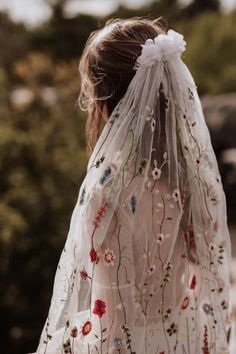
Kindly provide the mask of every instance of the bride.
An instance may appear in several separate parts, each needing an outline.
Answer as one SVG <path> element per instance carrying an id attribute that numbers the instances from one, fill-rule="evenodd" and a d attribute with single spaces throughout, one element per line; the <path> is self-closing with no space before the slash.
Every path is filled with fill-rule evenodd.
<path id="1" fill-rule="evenodd" d="M 59 353 L 86 354 L 128 353 L 133 354 L 229 354 L 230 311 L 229 306 L 229 268 L 231 257 L 231 246 L 227 224 L 226 203 L 218 168 L 194 79 L 181 57 L 185 50 L 186 42 L 181 34 L 173 30 L 165 31 L 157 21 L 141 18 L 132 18 L 127 20 L 110 20 L 104 27 L 92 33 L 87 41 L 80 63 L 81 81 L 80 105 L 89 112 L 86 129 L 90 156 L 85 177 L 72 216 L 68 236 L 58 264 L 50 307 L 36 353 L 41 354 L 55 354 Z M 99 136 L 99 129 L 103 119 L 106 124 Z"/>

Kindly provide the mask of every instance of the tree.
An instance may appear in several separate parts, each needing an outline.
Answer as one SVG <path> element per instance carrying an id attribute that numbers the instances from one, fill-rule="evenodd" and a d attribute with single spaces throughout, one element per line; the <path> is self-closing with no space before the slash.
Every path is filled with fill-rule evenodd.
<path id="1" fill-rule="evenodd" d="M 187 18 L 190 18 L 195 17 L 200 14 L 202 13 L 209 12 L 219 12 L 220 10 L 220 0 L 193 0 L 190 4 L 183 9 L 183 16 Z"/>

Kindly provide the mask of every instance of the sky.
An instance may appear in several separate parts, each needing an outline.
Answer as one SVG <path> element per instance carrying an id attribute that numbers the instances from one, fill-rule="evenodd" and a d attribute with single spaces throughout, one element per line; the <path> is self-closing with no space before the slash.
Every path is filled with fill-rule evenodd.
<path id="1" fill-rule="evenodd" d="M 46 0 L 0 0 L 0 10 L 4 9 L 8 11 L 12 19 L 16 21 L 21 21 L 25 22 L 28 27 L 33 27 L 47 20 L 50 16 L 50 8 L 46 4 Z M 100 15 L 107 15 L 114 10 L 115 10 L 118 5 L 121 4 L 131 7 L 138 7 L 142 5 L 151 1 L 152 0 L 69 0 L 67 8 L 67 13 L 69 17 L 76 13 L 86 13 Z M 225 9 L 230 9 L 236 5 L 236 0 L 221 0 L 222 4 Z M 191 0 L 180 0 L 184 3 L 187 3 Z"/>

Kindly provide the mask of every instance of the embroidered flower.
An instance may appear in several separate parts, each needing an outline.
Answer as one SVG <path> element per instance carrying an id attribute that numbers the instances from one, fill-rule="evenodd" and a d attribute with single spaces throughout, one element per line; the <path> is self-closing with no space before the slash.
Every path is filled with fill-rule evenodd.
<path id="1" fill-rule="evenodd" d="M 110 265 L 114 265 L 114 260 L 116 257 L 113 251 L 108 248 L 106 250 L 105 248 L 104 257 L 104 264 L 108 266 Z"/>
<path id="2" fill-rule="evenodd" d="M 146 108 L 149 113 L 147 117 L 146 116 L 146 121 L 150 121 L 151 131 L 154 132 L 156 124 L 156 122 L 154 118 L 153 119 L 154 109 L 150 109 L 149 105 L 148 107 L 147 105 Z"/>
<path id="3" fill-rule="evenodd" d="M 84 201 L 84 196 L 85 198 L 86 191 L 85 187 L 83 187 L 79 201 L 79 204 L 82 205 Z"/>
<path id="4" fill-rule="evenodd" d="M 115 308 L 115 309 L 120 310 L 124 309 L 123 308 L 122 304 L 120 303 L 116 305 Z"/>
<path id="5" fill-rule="evenodd" d="M 193 275 L 190 285 L 190 289 L 193 290 L 195 289 L 196 285 L 196 277 L 197 276 Z"/>
<path id="6" fill-rule="evenodd" d="M 136 209 L 136 205 L 137 203 L 135 195 L 134 194 L 131 198 L 130 203 L 131 208 L 133 215 Z"/>
<path id="7" fill-rule="evenodd" d="M 90 320 L 86 320 L 84 324 L 82 326 L 81 331 L 83 335 L 85 335 L 89 334 L 92 329 L 92 324 Z"/>
<path id="8" fill-rule="evenodd" d="M 212 309 L 210 305 L 208 303 L 204 303 L 203 306 L 202 305 L 204 311 L 207 315 L 211 313 Z"/>
<path id="9" fill-rule="evenodd" d="M 208 330 L 207 325 L 204 325 L 204 330 L 203 345 L 202 349 L 203 353 L 204 354 L 210 354 L 208 339 Z"/>
<path id="10" fill-rule="evenodd" d="M 154 166 L 155 166 L 153 170 L 152 171 L 152 175 L 154 180 L 156 180 L 160 178 L 161 174 L 161 168 L 160 170 L 157 166 L 157 161 L 158 160 L 154 159 Z"/>
<path id="11" fill-rule="evenodd" d="M 98 211 L 96 216 L 93 222 L 94 226 L 97 228 L 102 217 L 106 210 L 107 206 L 106 202 Z"/>
<path id="12" fill-rule="evenodd" d="M 71 354 L 71 348 L 70 339 L 68 339 L 64 344 L 63 342 L 63 346 L 64 352 L 66 354 Z"/>
<path id="13" fill-rule="evenodd" d="M 90 251 L 90 259 L 91 261 L 96 263 L 97 264 L 99 260 L 99 258 L 97 254 L 97 253 L 93 247 Z"/>
<path id="14" fill-rule="evenodd" d="M 156 122 L 154 118 L 152 118 L 151 123 L 151 131 L 154 132 L 156 124 Z"/>
<path id="15" fill-rule="evenodd" d="M 101 184 L 103 185 L 109 178 L 111 174 L 111 168 L 109 165 L 104 171 L 104 172 L 101 178 L 100 179 L 100 184 Z"/>
<path id="16" fill-rule="evenodd" d="M 177 324 L 173 322 L 167 330 L 167 331 L 169 335 L 170 336 L 171 336 L 176 333 L 178 329 L 178 325 Z"/>
<path id="17" fill-rule="evenodd" d="M 105 302 L 99 299 L 98 298 L 95 302 L 94 309 L 93 308 L 93 313 L 99 316 L 100 318 L 105 314 L 106 310 L 106 306 Z"/>
<path id="18" fill-rule="evenodd" d="M 70 333 L 71 337 L 76 338 L 78 334 L 78 331 L 76 325 L 73 329 L 72 327 L 71 334 Z"/>
<path id="19" fill-rule="evenodd" d="M 152 40 L 153 39 L 147 39 L 144 45 L 142 45 L 142 53 L 137 59 L 136 63 L 134 67 L 136 69 L 140 64 L 147 67 L 153 65 L 156 61 L 167 60 L 171 55 L 176 54 L 180 57 L 184 50 L 185 52 L 185 47 L 186 43 L 183 38 L 183 35 L 173 30 L 168 30 L 167 34 L 160 34 Z"/>
<path id="20" fill-rule="evenodd" d="M 119 337 L 115 337 L 117 338 L 114 338 L 113 342 L 115 347 L 118 349 L 121 349 L 122 345 L 122 339 Z"/>
<path id="21" fill-rule="evenodd" d="M 83 270 L 84 271 L 80 271 L 80 275 L 82 279 L 86 280 L 88 276 L 88 273 L 87 272 Z"/>
<path id="22" fill-rule="evenodd" d="M 188 307 L 189 303 L 190 300 L 188 296 L 186 296 L 183 300 L 181 307 L 182 309 L 186 309 Z"/>
<path id="23" fill-rule="evenodd" d="M 172 196 L 175 202 L 176 201 L 177 202 L 178 201 L 180 197 L 180 193 L 179 189 L 175 189 L 172 194 Z"/>

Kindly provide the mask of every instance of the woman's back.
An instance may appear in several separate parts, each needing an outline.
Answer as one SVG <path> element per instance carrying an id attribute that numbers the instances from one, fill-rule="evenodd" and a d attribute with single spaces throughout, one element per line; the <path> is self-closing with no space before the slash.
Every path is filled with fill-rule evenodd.
<path id="1" fill-rule="evenodd" d="M 190 73 L 180 57 L 186 44 L 181 35 L 174 31 L 163 32 L 150 21 L 134 19 L 125 21 L 116 21 L 93 37 L 84 55 L 83 67 L 94 79 L 89 83 L 87 75 L 83 87 L 98 100 L 97 106 L 91 103 L 89 125 L 92 119 L 99 125 L 104 106 L 100 103 L 106 90 L 120 81 L 121 85 L 106 100 L 109 117 L 89 159 L 86 176 L 81 186 L 77 203 L 73 212 L 68 237 L 57 270 L 52 301 L 37 353 L 54 354 L 63 352 L 77 354 L 127 353 L 134 354 L 195 354 L 204 353 L 229 354 L 228 344 L 229 316 L 229 265 L 231 249 L 226 217 L 225 199 L 217 165 L 195 85 Z M 116 71 L 109 71 L 115 63 L 102 62 L 103 55 L 121 60 Z M 116 45 L 117 52 L 109 47 Z M 144 45 L 142 35 L 147 40 Z M 109 81 L 114 76 L 114 82 Z M 140 54 L 141 43 L 143 48 Z"/>

